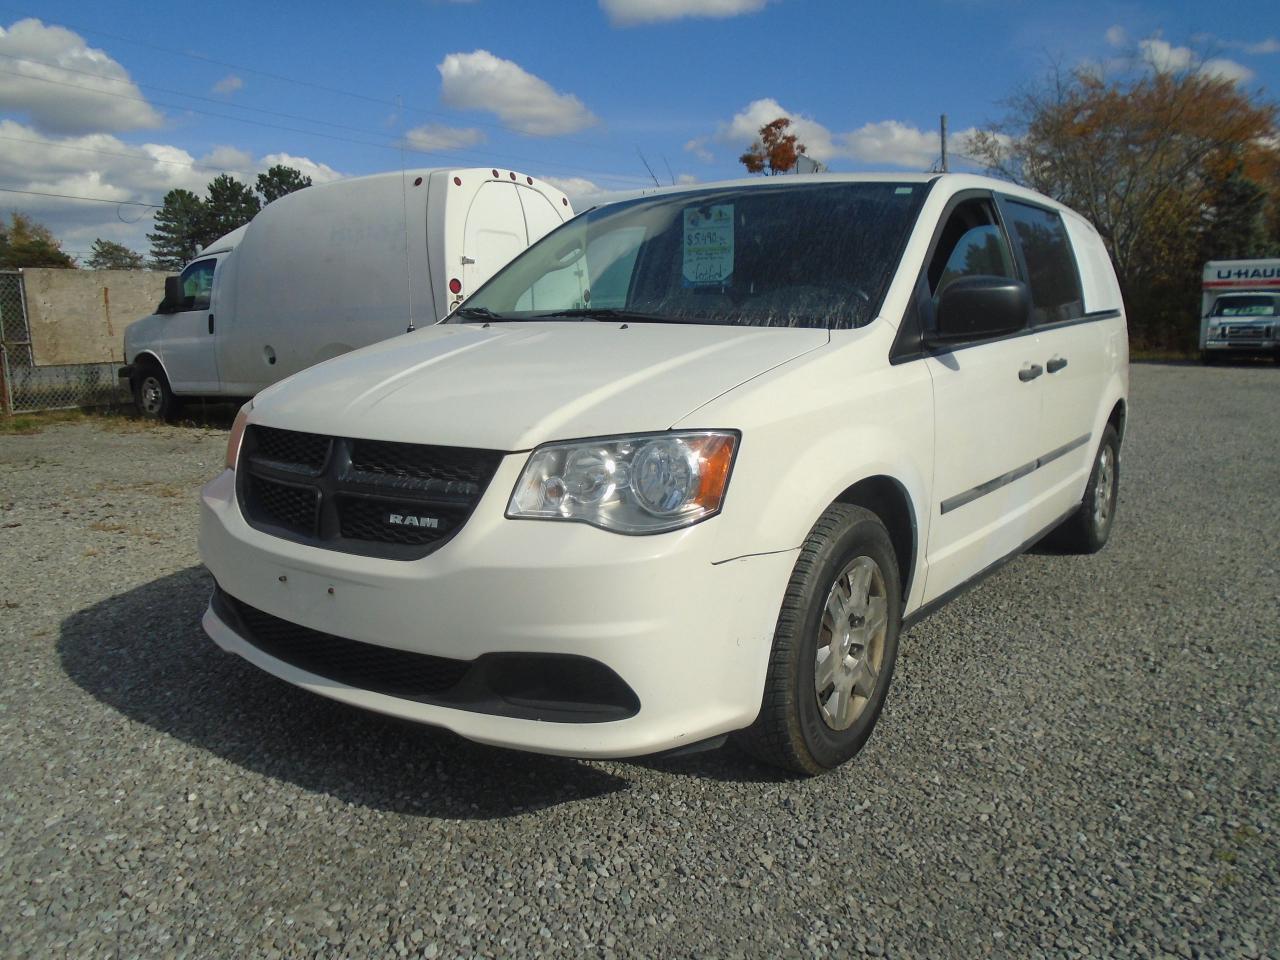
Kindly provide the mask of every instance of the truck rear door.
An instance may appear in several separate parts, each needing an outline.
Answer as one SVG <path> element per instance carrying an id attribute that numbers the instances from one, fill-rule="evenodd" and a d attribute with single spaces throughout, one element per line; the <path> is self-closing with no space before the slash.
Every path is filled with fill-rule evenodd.
<path id="1" fill-rule="evenodd" d="M 473 293 L 496 272 L 527 247 L 528 240 L 524 213 L 515 184 L 489 181 L 483 184 L 476 192 L 468 209 L 463 241 L 463 289 L 467 295 Z"/>

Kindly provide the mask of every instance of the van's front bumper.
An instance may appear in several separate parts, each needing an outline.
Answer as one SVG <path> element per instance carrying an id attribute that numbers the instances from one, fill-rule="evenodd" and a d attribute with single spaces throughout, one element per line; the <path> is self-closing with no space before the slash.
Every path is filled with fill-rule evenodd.
<path id="1" fill-rule="evenodd" d="M 1205 350 L 1212 353 L 1259 354 L 1269 354 L 1280 351 L 1280 339 L 1271 337 L 1265 338 L 1206 339 Z"/>
<path id="2" fill-rule="evenodd" d="M 749 725 L 758 713 L 773 632 L 796 551 L 733 559 L 717 555 L 716 519 L 673 533 L 647 537 L 620 536 L 577 523 L 509 520 L 502 513 L 524 456 L 507 457 L 467 524 L 443 547 L 420 560 L 400 561 L 351 555 L 279 539 L 247 526 L 236 502 L 233 472 L 225 471 L 202 492 L 200 551 L 221 590 L 241 603 L 292 624 L 348 640 L 459 661 L 513 654 L 564 655 L 585 658 L 617 674 L 638 700 L 638 710 L 624 719 L 582 722 L 524 718 L 478 704 L 469 709 L 363 689 L 306 670 L 267 653 L 229 616 L 210 605 L 202 624 L 217 645 L 298 686 L 353 705 L 449 729 L 469 739 L 506 747 L 582 757 L 633 756 L 679 748 Z"/>

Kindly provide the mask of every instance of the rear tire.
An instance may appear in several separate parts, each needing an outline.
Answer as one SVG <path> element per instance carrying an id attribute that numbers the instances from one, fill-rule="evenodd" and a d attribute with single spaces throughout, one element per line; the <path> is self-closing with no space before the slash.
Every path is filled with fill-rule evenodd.
<path id="1" fill-rule="evenodd" d="M 181 409 L 181 400 L 173 394 L 167 379 L 161 367 L 156 363 L 145 363 L 135 375 L 132 383 L 134 404 L 139 415 L 145 419 L 158 420 L 169 422 L 176 419 Z"/>
<path id="2" fill-rule="evenodd" d="M 785 594 L 774 638 L 760 712 L 751 726 L 735 735 L 735 742 L 759 760 L 804 775 L 818 775 L 851 759 L 868 740 L 884 705 L 895 665 L 901 621 L 901 587 L 898 563 L 888 532 L 878 516 L 861 507 L 835 503 L 821 516 L 805 540 Z"/>
<path id="3" fill-rule="evenodd" d="M 1084 497 L 1079 508 L 1051 534 L 1051 543 L 1066 552 L 1085 554 L 1097 553 L 1107 543 L 1114 520 L 1119 488 L 1119 437 L 1114 427 L 1109 423 L 1104 430 Z"/>

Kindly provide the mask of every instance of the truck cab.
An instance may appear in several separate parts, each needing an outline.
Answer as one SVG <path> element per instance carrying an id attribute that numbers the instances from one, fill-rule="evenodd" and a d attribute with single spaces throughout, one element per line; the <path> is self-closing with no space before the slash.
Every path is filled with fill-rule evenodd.
<path id="1" fill-rule="evenodd" d="M 481 169 L 408 170 L 356 178 L 306 188 L 272 202 L 249 223 L 209 245 L 175 277 L 167 278 L 165 298 L 154 313 L 126 329 L 124 370 L 140 414 L 171 419 L 187 398 L 246 398 L 292 374 L 355 349 L 439 321 L 521 251 L 574 215 L 569 199 L 549 184 L 513 170 Z"/>

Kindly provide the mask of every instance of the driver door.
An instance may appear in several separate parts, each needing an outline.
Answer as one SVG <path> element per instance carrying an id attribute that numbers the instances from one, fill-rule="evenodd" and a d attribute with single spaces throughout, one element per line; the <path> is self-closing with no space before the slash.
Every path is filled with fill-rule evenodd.
<path id="1" fill-rule="evenodd" d="M 194 394 L 217 392 L 220 388 L 215 342 L 214 292 L 218 258 L 211 257 L 191 263 L 181 274 L 184 299 L 177 310 L 169 315 L 165 324 L 163 357 L 171 388 L 176 394 Z"/>

